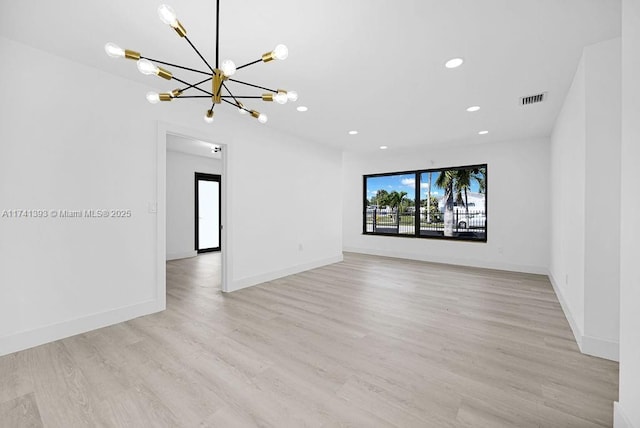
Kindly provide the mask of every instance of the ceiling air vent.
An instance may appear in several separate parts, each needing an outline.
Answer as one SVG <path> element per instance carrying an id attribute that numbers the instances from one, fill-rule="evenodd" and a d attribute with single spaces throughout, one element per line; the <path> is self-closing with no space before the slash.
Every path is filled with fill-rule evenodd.
<path id="1" fill-rule="evenodd" d="M 520 98 L 520 105 L 524 106 L 537 103 L 540 103 L 546 100 L 547 96 L 547 92 L 537 94 L 523 97 Z"/>

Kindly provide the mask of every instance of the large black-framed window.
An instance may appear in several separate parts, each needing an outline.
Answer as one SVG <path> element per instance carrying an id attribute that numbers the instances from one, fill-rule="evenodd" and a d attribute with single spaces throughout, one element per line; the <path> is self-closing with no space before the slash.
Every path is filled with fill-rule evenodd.
<path id="1" fill-rule="evenodd" d="M 195 249 L 199 254 L 221 250 L 221 176 L 219 175 L 195 172 Z"/>
<path id="2" fill-rule="evenodd" d="M 487 208 L 487 164 L 478 164 L 443 168 L 363 175 L 363 234 L 486 242 L 488 221 Z"/>

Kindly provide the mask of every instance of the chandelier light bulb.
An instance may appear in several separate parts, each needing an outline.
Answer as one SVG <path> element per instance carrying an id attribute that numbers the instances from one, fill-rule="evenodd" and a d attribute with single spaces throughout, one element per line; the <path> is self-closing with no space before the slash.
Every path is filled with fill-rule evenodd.
<path id="1" fill-rule="evenodd" d="M 207 123 L 212 123 L 213 121 L 213 111 L 211 110 L 207 110 L 204 117 L 204 121 Z"/>
<path id="2" fill-rule="evenodd" d="M 268 117 L 264 113 L 260 113 L 257 119 L 260 123 L 264 124 L 268 121 Z"/>
<path id="3" fill-rule="evenodd" d="M 110 42 L 105 45 L 105 50 L 108 56 L 114 58 L 123 58 L 125 55 L 125 50 L 113 43 Z"/>
<path id="4" fill-rule="evenodd" d="M 176 14 L 174 10 L 169 5 L 163 4 L 158 7 L 157 11 L 160 19 L 164 23 L 174 28 L 178 28 L 178 22 Z"/>
<path id="5" fill-rule="evenodd" d="M 236 70 L 236 66 L 234 62 L 228 59 L 223 61 L 220 68 L 222 72 L 225 76 L 229 77 L 235 74 Z"/>
<path id="6" fill-rule="evenodd" d="M 288 90 L 287 95 L 288 100 L 294 102 L 298 100 L 298 93 L 295 91 L 289 91 Z"/>
<path id="7" fill-rule="evenodd" d="M 279 104 L 286 104 L 287 100 L 288 102 L 288 97 L 287 92 L 283 91 L 278 91 L 276 95 L 274 97 L 274 101 L 275 101 Z"/>
<path id="8" fill-rule="evenodd" d="M 156 104 L 160 101 L 160 97 L 158 93 L 156 92 L 149 92 L 146 94 L 146 98 L 148 102 L 152 104 Z"/>
<path id="9" fill-rule="evenodd" d="M 281 60 L 285 60 L 288 56 L 288 49 L 285 45 L 281 44 L 280 44 L 275 47 L 275 48 L 273 52 L 273 55 L 276 59 Z"/>
<path id="10" fill-rule="evenodd" d="M 159 68 L 149 61 L 145 59 L 141 59 L 137 61 L 137 67 L 138 69 L 141 73 L 146 75 L 157 74 Z"/>

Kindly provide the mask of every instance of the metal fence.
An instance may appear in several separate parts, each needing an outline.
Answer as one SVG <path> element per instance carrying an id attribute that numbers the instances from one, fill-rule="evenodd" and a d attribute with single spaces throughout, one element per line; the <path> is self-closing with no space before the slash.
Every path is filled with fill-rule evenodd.
<path id="1" fill-rule="evenodd" d="M 416 211 L 405 211 L 397 212 L 396 210 L 382 209 L 375 209 L 373 210 L 367 210 L 365 218 L 367 232 L 380 233 L 404 234 L 415 235 L 416 219 Z M 468 231 L 477 232 L 485 232 L 486 228 L 486 215 L 484 211 L 472 211 L 456 210 L 453 214 L 453 229 L 457 232 L 464 232 Z M 444 232 L 444 213 L 440 212 L 428 214 L 420 212 L 420 230 L 421 234 L 424 232 Z"/>

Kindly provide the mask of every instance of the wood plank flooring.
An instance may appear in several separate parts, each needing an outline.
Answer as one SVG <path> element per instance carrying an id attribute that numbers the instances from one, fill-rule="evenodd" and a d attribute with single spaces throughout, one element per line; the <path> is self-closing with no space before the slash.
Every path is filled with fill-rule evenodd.
<path id="1" fill-rule="evenodd" d="M 0 427 L 342 427 L 612 427 L 612 402 L 618 398 L 618 364 L 580 354 L 547 277 L 350 254 L 345 254 L 345 261 L 230 294 L 219 292 L 220 255 L 208 254 L 195 258 L 167 263 L 167 311 L 62 340 L 0 358 Z"/>

